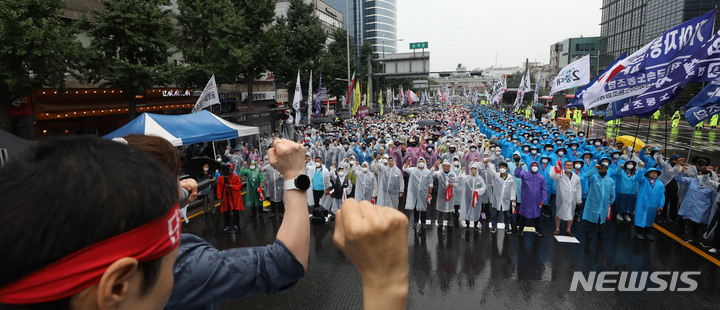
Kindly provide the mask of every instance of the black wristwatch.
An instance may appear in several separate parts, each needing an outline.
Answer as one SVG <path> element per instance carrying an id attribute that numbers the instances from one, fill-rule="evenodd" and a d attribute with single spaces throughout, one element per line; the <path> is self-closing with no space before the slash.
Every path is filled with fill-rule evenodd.
<path id="1" fill-rule="evenodd" d="M 292 190 L 294 190 L 305 191 L 309 189 L 311 184 L 310 180 L 308 176 L 304 174 L 300 174 L 302 175 L 299 175 L 295 178 L 291 180 L 286 180 L 284 183 L 284 187 L 285 191 Z"/>

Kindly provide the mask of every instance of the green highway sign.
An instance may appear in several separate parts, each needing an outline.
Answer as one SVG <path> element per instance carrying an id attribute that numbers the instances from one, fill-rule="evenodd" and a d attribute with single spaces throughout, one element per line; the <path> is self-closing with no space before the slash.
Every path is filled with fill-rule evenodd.
<path id="1" fill-rule="evenodd" d="M 410 43 L 410 49 L 423 49 L 428 48 L 428 42 L 416 42 L 414 43 Z"/>

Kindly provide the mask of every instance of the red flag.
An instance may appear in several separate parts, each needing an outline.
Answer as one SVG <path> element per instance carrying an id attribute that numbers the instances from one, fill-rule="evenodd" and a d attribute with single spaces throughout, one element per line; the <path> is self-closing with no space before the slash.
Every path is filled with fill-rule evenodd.
<path id="1" fill-rule="evenodd" d="M 609 206 L 608 214 L 606 220 L 611 220 L 612 209 L 612 205 Z"/>
<path id="2" fill-rule="evenodd" d="M 431 195 L 430 193 L 427 197 L 427 203 L 430 204 L 431 202 Z"/>
<path id="3" fill-rule="evenodd" d="M 448 185 L 447 189 L 446 190 L 446 198 L 445 196 L 446 201 L 450 201 L 450 197 L 451 198 L 453 197 L 453 193 L 452 186 Z"/>
<path id="4" fill-rule="evenodd" d="M 259 200 L 261 201 L 265 200 L 264 199 L 263 193 L 261 188 L 258 188 L 257 191 L 259 194 Z"/>
<path id="5" fill-rule="evenodd" d="M 562 172 L 562 167 L 561 160 L 558 160 L 557 165 L 556 163 L 555 170 L 556 174 L 560 175 Z"/>
<path id="6" fill-rule="evenodd" d="M 476 205 L 478 201 L 478 195 L 476 191 L 473 191 L 472 204 L 473 209 Z"/>
<path id="7" fill-rule="evenodd" d="M 348 103 L 349 104 L 351 96 L 352 96 L 352 92 L 355 86 L 355 73 L 354 71 L 351 80 L 351 82 L 349 86 L 348 94 L 346 103 Z"/>

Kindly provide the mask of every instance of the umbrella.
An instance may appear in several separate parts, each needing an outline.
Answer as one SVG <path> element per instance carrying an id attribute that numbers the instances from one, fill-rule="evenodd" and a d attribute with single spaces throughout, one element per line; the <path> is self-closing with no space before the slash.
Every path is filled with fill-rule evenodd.
<path id="1" fill-rule="evenodd" d="M 631 136 L 620 136 L 616 138 L 617 143 L 618 142 L 622 142 L 625 146 L 633 147 L 633 142 L 634 144 L 634 149 L 638 151 L 638 152 L 643 148 L 644 148 L 646 144 L 641 140 L 635 137 Z"/>
<path id="2" fill-rule="evenodd" d="M 220 163 L 206 156 L 198 156 L 193 158 L 187 163 L 185 167 L 185 171 L 189 176 L 194 177 L 201 173 L 204 165 L 208 164 L 211 172 L 220 169 Z"/>
<path id="3" fill-rule="evenodd" d="M 316 124 L 327 123 L 333 123 L 333 120 L 329 118 L 325 117 L 321 117 L 317 118 L 313 118 L 312 120 L 312 123 Z"/>
<path id="4" fill-rule="evenodd" d="M 418 120 L 418 125 L 423 126 L 435 126 L 439 124 L 437 121 L 433 120 L 420 120 L 419 122 Z"/>

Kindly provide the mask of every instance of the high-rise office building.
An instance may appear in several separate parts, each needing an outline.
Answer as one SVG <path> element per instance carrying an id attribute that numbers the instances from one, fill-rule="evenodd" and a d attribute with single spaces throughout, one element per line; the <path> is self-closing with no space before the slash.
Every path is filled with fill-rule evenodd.
<path id="1" fill-rule="evenodd" d="M 351 43 L 358 47 L 357 51 L 359 52 L 359 48 L 367 39 L 373 46 L 373 50 L 379 54 L 396 52 L 397 28 L 397 0 L 325 0 L 325 2 L 332 6 L 342 13 L 346 15 L 346 22 L 347 28 L 352 38 Z"/>
<path id="2" fill-rule="evenodd" d="M 720 0 L 603 0 L 602 6 L 601 33 L 601 53 L 600 62 L 601 68 L 607 67 L 616 58 L 624 52 L 631 54 L 664 32 L 681 23 L 704 14 L 720 4 Z M 715 31 L 720 25 L 716 22 Z"/>

